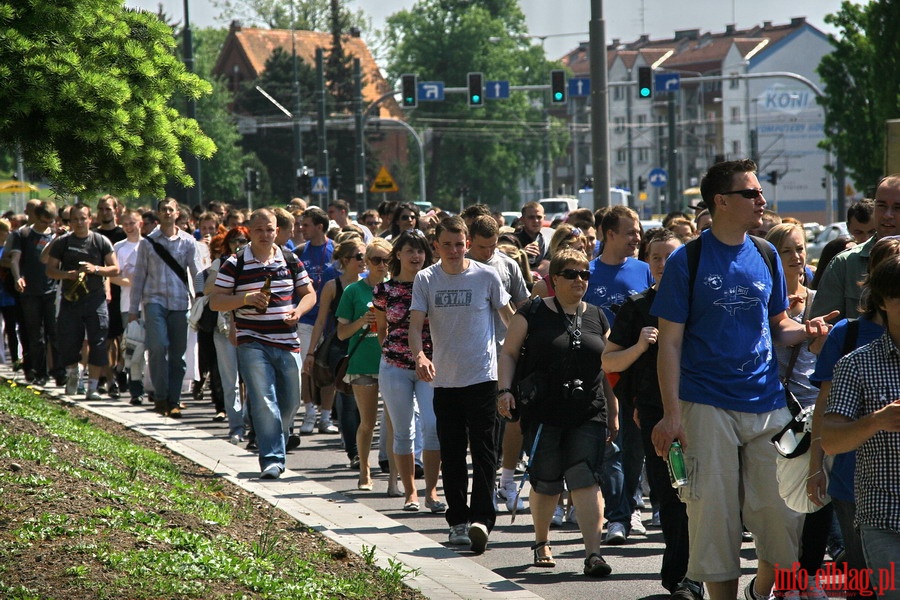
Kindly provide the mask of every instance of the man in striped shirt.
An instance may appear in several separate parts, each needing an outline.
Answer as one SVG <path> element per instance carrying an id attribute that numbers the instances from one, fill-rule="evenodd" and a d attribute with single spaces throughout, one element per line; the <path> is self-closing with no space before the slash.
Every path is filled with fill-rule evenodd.
<path id="1" fill-rule="evenodd" d="M 298 319 L 316 304 L 316 294 L 302 263 L 286 260 L 281 248 L 274 243 L 278 230 L 275 214 L 267 209 L 257 209 L 247 222 L 251 241 L 239 254 L 229 258 L 219 270 L 209 304 L 216 311 L 234 311 L 239 370 L 246 386 L 250 412 L 258 444 L 261 479 L 278 479 L 285 468 L 286 445 L 290 427 L 299 406 L 301 350 L 297 327 Z"/>

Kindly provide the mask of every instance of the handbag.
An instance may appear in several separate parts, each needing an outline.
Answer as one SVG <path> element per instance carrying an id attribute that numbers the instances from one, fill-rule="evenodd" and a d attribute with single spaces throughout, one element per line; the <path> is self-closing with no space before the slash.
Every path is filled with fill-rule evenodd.
<path id="1" fill-rule="evenodd" d="M 318 388 L 327 387 L 334 384 L 334 376 L 329 359 L 329 355 L 333 343 L 336 338 L 336 332 L 332 331 L 329 335 L 325 336 L 313 352 L 314 363 L 312 373 L 313 384 Z"/>
<path id="2" fill-rule="evenodd" d="M 780 494 L 789 508 L 800 513 L 813 513 L 824 507 L 831 499 L 829 495 L 820 498 L 821 506 L 813 503 L 807 494 L 806 482 L 809 477 L 809 461 L 793 458 L 789 458 L 779 455 L 776 460 L 776 475 Z M 826 456 L 823 462 L 822 470 L 826 478 L 826 489 L 830 478 L 829 475 L 833 460 L 833 456 Z"/>
<path id="3" fill-rule="evenodd" d="M 219 312 L 209 309 L 209 296 L 201 296 L 194 301 L 191 307 L 188 320 L 191 328 L 195 330 L 209 333 L 214 331 L 217 325 Z"/>
<path id="4" fill-rule="evenodd" d="M 351 349 L 343 356 L 339 359 L 333 373 L 333 384 L 336 391 L 346 394 L 352 394 L 352 386 L 345 379 L 349 365 L 349 361 L 362 342 L 368 334 L 368 326 L 366 326 L 358 339 Z"/>

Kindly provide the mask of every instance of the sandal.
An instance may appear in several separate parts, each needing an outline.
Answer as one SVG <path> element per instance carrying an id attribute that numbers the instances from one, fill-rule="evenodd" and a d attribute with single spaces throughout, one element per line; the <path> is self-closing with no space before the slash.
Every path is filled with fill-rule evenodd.
<path id="1" fill-rule="evenodd" d="M 551 548 L 546 540 L 535 544 L 531 546 L 533 553 L 533 566 L 552 568 L 556 566 L 556 564 L 552 555 Z M 542 555 L 538 553 L 539 549 L 547 547 L 547 554 Z"/>
<path id="2" fill-rule="evenodd" d="M 609 564 L 597 553 L 592 553 L 584 560 L 584 575 L 591 577 L 604 577 L 611 574 L 612 570 Z"/>

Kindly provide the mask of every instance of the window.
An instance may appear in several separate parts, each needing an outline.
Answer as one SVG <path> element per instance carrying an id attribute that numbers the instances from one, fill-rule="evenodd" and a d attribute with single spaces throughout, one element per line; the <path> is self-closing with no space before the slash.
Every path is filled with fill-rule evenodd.
<path id="1" fill-rule="evenodd" d="M 626 149 L 619 149 L 616 153 L 616 162 L 620 164 L 622 164 L 626 162 L 627 158 L 627 153 Z"/>
<path id="2" fill-rule="evenodd" d="M 731 123 L 741 123 L 741 112 L 739 106 L 732 106 L 731 109 Z"/>
<path id="3" fill-rule="evenodd" d="M 623 133 L 625 130 L 625 117 L 614 117 L 615 133 Z"/>
<path id="4" fill-rule="evenodd" d="M 741 80 L 737 78 L 738 72 L 732 72 L 729 81 L 729 89 L 738 89 L 740 86 L 740 82 Z"/>
<path id="5" fill-rule="evenodd" d="M 624 99 L 624 93 L 626 89 L 624 86 L 612 86 L 613 92 L 613 100 L 620 101 Z"/>
<path id="6" fill-rule="evenodd" d="M 638 127 L 644 127 L 646 123 L 646 115 L 642 114 L 638 114 L 640 115 L 637 115 L 637 123 Z"/>
<path id="7" fill-rule="evenodd" d="M 649 162 L 649 149 L 645 147 L 639 147 L 638 150 L 638 161 L 641 163 L 645 163 Z"/>
<path id="8" fill-rule="evenodd" d="M 742 154 L 741 151 L 741 144 L 740 140 L 735 140 L 733 141 L 732 142 L 732 155 L 735 156 L 739 156 Z"/>

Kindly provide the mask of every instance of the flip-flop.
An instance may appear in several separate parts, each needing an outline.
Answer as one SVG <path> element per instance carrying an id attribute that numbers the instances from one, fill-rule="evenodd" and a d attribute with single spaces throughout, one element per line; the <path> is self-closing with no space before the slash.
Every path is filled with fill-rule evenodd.
<path id="1" fill-rule="evenodd" d="M 403 511 L 410 512 L 419 512 L 420 507 L 418 502 L 407 502 L 403 507 Z"/>

